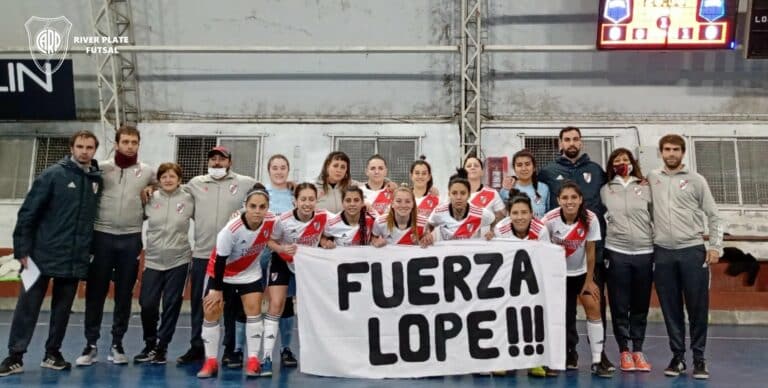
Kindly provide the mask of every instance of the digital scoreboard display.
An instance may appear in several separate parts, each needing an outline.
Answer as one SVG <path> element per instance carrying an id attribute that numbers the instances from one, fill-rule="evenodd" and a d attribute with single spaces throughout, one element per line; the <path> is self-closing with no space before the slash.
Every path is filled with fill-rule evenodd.
<path id="1" fill-rule="evenodd" d="M 738 0 L 600 0 L 597 48 L 605 50 L 626 50 L 649 49 L 663 50 L 686 49 L 720 49 L 733 48 L 733 40 L 738 9 Z"/>

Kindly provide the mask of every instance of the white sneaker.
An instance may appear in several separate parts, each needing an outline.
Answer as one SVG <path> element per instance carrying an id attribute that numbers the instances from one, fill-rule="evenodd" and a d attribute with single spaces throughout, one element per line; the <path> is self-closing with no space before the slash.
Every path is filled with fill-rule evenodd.
<path id="1" fill-rule="evenodd" d="M 109 355 L 107 359 L 115 364 L 127 364 L 129 360 L 124 351 L 122 345 L 116 344 L 111 347 Z"/>
<path id="2" fill-rule="evenodd" d="M 98 361 L 97 356 L 98 352 L 96 346 L 90 345 L 86 345 L 85 349 L 83 350 L 82 355 L 77 358 L 75 362 L 76 366 L 89 366 Z"/>

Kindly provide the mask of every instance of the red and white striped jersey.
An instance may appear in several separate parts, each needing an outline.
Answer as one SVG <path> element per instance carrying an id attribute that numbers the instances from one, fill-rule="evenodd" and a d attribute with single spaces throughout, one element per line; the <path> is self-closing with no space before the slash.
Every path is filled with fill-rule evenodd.
<path id="1" fill-rule="evenodd" d="M 342 212 L 330 218 L 326 224 L 323 234 L 327 237 L 333 237 L 336 245 L 339 246 L 347 246 L 360 245 L 361 240 L 361 236 L 359 224 L 349 225 L 342 217 L 344 213 Z M 370 214 L 366 214 L 367 236 L 367 241 L 370 241 L 373 225 L 376 219 Z"/>
<path id="2" fill-rule="evenodd" d="M 382 215 L 377 218 L 373 228 L 373 235 L 385 238 L 387 243 L 388 244 L 411 245 L 415 245 L 419 243 L 419 241 L 414 241 L 412 232 L 414 227 L 411 222 L 409 227 L 404 230 L 395 227 L 391 230 L 388 229 L 387 224 L 388 215 Z M 428 219 L 418 214 L 417 218 L 416 227 L 418 231 L 418 235 L 422 236 L 424 232 L 424 227 Z"/>
<path id="3" fill-rule="evenodd" d="M 596 215 L 592 211 L 587 210 L 589 225 L 588 227 L 580 221 L 570 224 L 566 224 L 561 216 L 561 209 L 559 207 L 548 212 L 542 220 L 549 232 L 551 242 L 561 246 L 565 249 L 567 269 L 567 276 L 577 276 L 587 272 L 585 244 L 586 246 L 586 241 L 598 241 L 601 239 L 600 230 L 600 226 Z"/>
<path id="4" fill-rule="evenodd" d="M 428 218 L 431 214 L 434 209 L 440 204 L 440 199 L 437 195 L 429 194 L 422 197 L 416 197 L 416 204 L 419 215 L 423 216 Z"/>
<path id="5" fill-rule="evenodd" d="M 483 187 L 482 189 L 470 195 L 469 202 L 474 205 L 483 208 L 489 209 L 493 213 L 505 210 L 505 205 L 498 192 L 491 188 Z"/>
<path id="6" fill-rule="evenodd" d="M 207 276 L 214 277 L 215 260 L 217 255 L 227 257 L 223 281 L 229 284 L 245 284 L 257 281 L 261 278 L 261 269 L 259 259 L 263 249 L 265 248 L 273 233 L 278 232 L 280 227 L 273 213 L 267 212 L 261 225 L 255 230 L 248 229 L 244 222 L 245 215 L 230 220 L 218 234 L 216 246 L 211 255 L 207 268 Z"/>
<path id="7" fill-rule="evenodd" d="M 372 190 L 368 188 L 367 184 L 360 187 L 364 195 L 364 201 L 371 211 L 375 213 L 376 216 L 386 214 L 391 204 L 393 197 L 392 191 L 387 190 L 386 186 L 379 190 Z"/>
<path id="8" fill-rule="evenodd" d="M 495 237 L 506 238 L 516 240 L 534 240 L 550 242 L 550 236 L 547 227 L 540 221 L 534 218 L 531 221 L 528 234 L 525 238 L 521 239 L 515 235 L 510 217 L 505 217 L 498 222 L 494 228 Z"/>
<path id="9" fill-rule="evenodd" d="M 480 228 L 489 226 L 494 221 L 495 217 L 489 210 L 470 204 L 467 217 L 462 220 L 458 220 L 451 216 L 450 208 L 450 204 L 446 203 L 435 208 L 427 222 L 434 227 L 439 229 L 442 240 L 468 239 L 478 237 L 480 233 Z"/>
<path id="10" fill-rule="evenodd" d="M 278 220 L 279 227 L 272 234 L 272 239 L 280 243 L 287 244 L 294 244 L 312 247 L 318 247 L 321 236 L 328 220 L 333 215 L 322 209 L 317 209 L 310 220 L 304 222 L 298 219 L 295 214 L 296 210 L 282 213 Z M 284 253 L 279 253 L 279 256 L 289 263 L 293 262 L 293 257 Z"/>

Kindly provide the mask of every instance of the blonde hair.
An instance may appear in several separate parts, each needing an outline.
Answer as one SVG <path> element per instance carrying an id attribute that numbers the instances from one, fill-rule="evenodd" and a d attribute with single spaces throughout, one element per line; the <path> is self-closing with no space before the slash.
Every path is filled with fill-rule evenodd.
<path id="1" fill-rule="evenodd" d="M 411 235 L 413 241 L 419 241 L 421 236 L 418 230 L 418 210 L 416 204 L 415 196 L 412 189 L 405 184 L 403 184 L 395 189 L 393 193 L 393 202 L 394 200 L 394 196 L 399 192 L 404 192 L 410 195 L 413 205 L 409 216 L 411 224 Z M 391 205 L 387 217 L 387 230 L 391 233 L 395 227 L 395 210 Z"/>

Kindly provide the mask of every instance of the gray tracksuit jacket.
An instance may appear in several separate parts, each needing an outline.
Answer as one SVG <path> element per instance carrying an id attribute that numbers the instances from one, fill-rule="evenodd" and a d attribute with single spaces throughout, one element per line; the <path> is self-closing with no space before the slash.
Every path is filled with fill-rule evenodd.
<path id="1" fill-rule="evenodd" d="M 192 195 L 178 188 L 175 192 L 169 194 L 162 190 L 155 191 L 150 201 L 146 204 L 144 212 L 147 219 L 145 259 L 145 267 L 160 271 L 165 271 L 190 262 L 192 253 L 188 235 L 189 231 L 190 221 L 195 211 L 194 202 Z"/>
<path id="2" fill-rule="evenodd" d="M 103 191 L 96 218 L 94 222 L 94 230 L 101 232 L 117 235 L 136 233 L 141 233 L 143 222 L 143 205 L 141 201 L 141 192 L 146 186 L 156 183 L 155 170 L 148 165 L 140 162 L 123 170 L 115 164 L 114 158 L 99 164 L 102 170 L 103 186 Z"/>
<path id="3" fill-rule="evenodd" d="M 620 177 L 616 177 L 601 188 L 600 197 L 607 209 L 605 216 L 607 227 L 605 244 L 606 248 L 620 253 L 629 254 L 650 253 L 653 249 L 652 206 L 650 185 L 641 185 L 640 180 L 634 177 L 630 177 L 629 184 L 625 187 Z"/>
<path id="4" fill-rule="evenodd" d="M 196 176 L 184 186 L 184 190 L 192 195 L 195 209 L 194 218 L 195 225 L 194 230 L 195 245 L 193 251 L 193 258 L 208 259 L 216 243 L 216 238 L 218 233 L 232 217 L 234 213 L 243 207 L 243 202 L 247 193 L 257 181 L 253 178 L 237 174 L 231 171 L 223 178 L 217 181 L 209 175 Z"/>
<path id="5" fill-rule="evenodd" d="M 686 165 L 680 170 L 673 174 L 668 173 L 665 169 L 658 169 L 651 172 L 648 176 L 652 194 L 654 227 L 655 226 L 654 243 L 664 248 L 671 249 L 679 249 L 703 244 L 704 224 L 704 215 L 708 218 L 709 240 L 709 247 L 722 252 L 724 224 L 720 216 L 715 202 L 705 178 L 697 173 L 691 172 Z"/>

